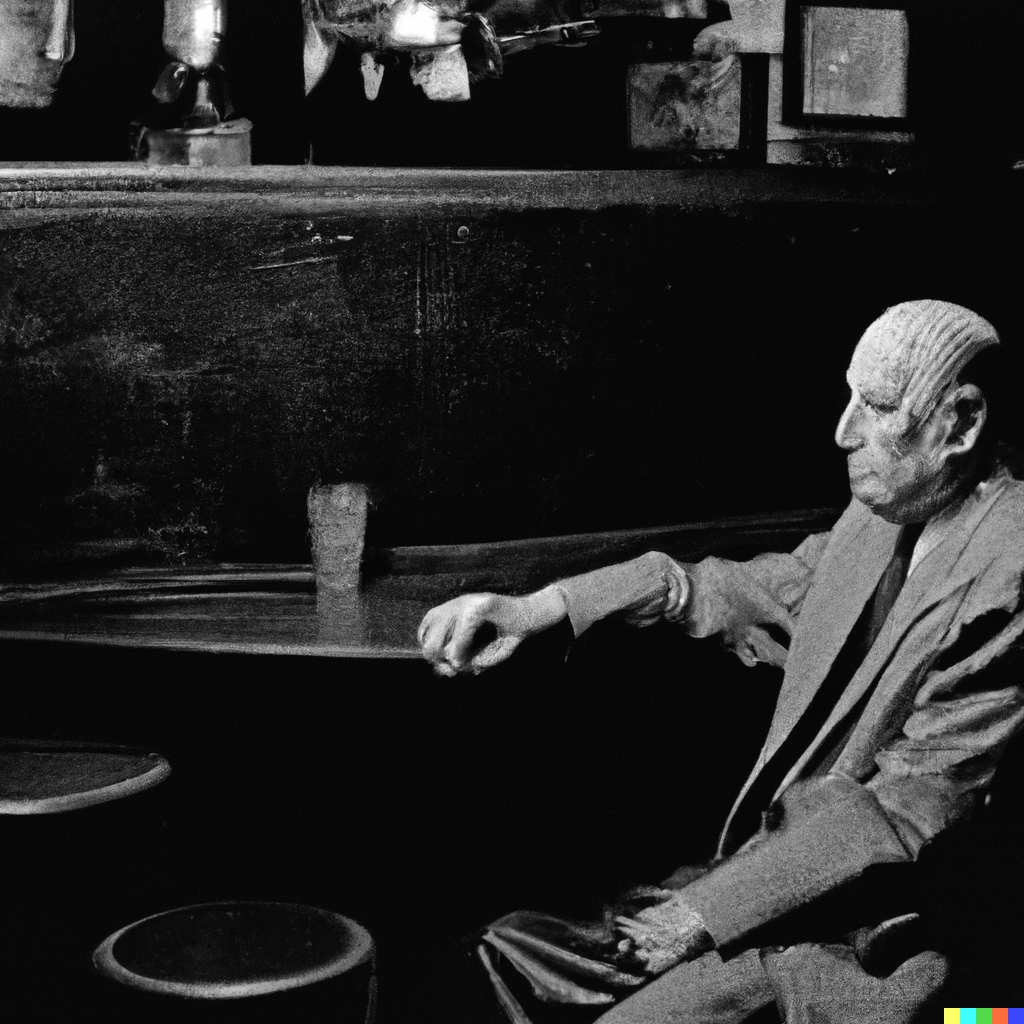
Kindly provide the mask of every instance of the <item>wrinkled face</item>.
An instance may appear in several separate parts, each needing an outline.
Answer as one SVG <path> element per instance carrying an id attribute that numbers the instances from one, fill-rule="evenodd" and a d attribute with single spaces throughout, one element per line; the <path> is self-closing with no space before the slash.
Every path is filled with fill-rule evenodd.
<path id="1" fill-rule="evenodd" d="M 839 423 L 835 437 L 837 444 L 848 452 L 848 471 L 852 494 L 879 516 L 893 523 L 921 522 L 939 511 L 947 499 L 950 480 L 945 445 L 948 430 L 938 409 L 919 426 L 908 430 L 903 397 L 907 380 L 905 349 L 884 337 L 862 339 L 854 354 L 846 376 L 852 395 Z"/>
<path id="2" fill-rule="evenodd" d="M 51 102 L 64 64 L 72 58 L 74 46 L 71 0 L 5 0 L 0 6 L 0 105 L 15 107 L 45 107 Z"/>

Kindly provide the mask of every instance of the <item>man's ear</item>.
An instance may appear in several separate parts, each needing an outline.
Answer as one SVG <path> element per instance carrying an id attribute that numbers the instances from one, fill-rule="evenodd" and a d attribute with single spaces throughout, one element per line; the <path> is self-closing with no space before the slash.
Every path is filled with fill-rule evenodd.
<path id="1" fill-rule="evenodd" d="M 947 396 L 946 403 L 950 421 L 950 429 L 945 442 L 946 449 L 952 454 L 965 454 L 974 448 L 979 438 L 987 417 L 987 406 L 984 395 L 978 386 L 972 383 L 967 383 L 955 387 Z"/>

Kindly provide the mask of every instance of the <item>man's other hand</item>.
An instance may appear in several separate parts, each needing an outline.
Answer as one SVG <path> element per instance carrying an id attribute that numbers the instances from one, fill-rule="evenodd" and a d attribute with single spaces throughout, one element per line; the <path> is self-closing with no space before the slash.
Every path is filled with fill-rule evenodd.
<path id="1" fill-rule="evenodd" d="M 439 675 L 452 676 L 462 673 L 476 674 L 507 659 L 525 638 L 556 624 L 566 616 L 565 598 L 560 589 L 553 585 L 535 593 L 520 598 L 487 593 L 462 595 L 428 611 L 418 629 L 417 638 L 425 658 Z"/>
<path id="2" fill-rule="evenodd" d="M 714 948 L 714 943 L 698 913 L 688 906 L 679 894 L 666 892 L 667 899 L 660 903 L 641 910 L 632 916 L 619 916 L 615 918 L 617 931 L 625 936 L 619 947 L 621 952 L 628 953 L 642 965 L 644 972 L 650 975 L 658 975 L 681 962 L 693 959 Z"/>

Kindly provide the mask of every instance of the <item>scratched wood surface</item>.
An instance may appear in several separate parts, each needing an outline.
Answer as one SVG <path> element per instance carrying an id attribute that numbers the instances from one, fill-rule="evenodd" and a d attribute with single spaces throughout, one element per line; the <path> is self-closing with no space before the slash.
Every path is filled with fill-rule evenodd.
<path id="1" fill-rule="evenodd" d="M 7 167 L 0 170 L 0 475 L 4 481 L 0 539 L 4 572 L 43 566 L 309 560 L 305 495 L 314 480 L 364 482 L 372 491 L 368 544 L 377 547 L 463 543 L 642 527 L 791 508 L 836 507 L 846 500 L 845 471 L 830 436 L 844 402 L 846 362 L 860 331 L 888 304 L 916 294 L 938 294 L 974 305 L 1014 336 L 1022 316 L 1009 269 L 1021 245 L 1019 191 L 1013 183 L 973 193 L 939 181 L 763 172 L 538 172 L 253 168 L 250 172 L 176 173 L 118 165 L 107 167 Z"/>

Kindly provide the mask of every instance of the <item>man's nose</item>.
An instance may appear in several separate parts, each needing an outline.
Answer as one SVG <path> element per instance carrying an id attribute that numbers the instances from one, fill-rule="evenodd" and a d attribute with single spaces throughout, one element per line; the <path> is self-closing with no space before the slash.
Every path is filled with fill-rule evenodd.
<path id="1" fill-rule="evenodd" d="M 835 434 L 835 441 L 838 446 L 846 450 L 853 450 L 861 446 L 863 442 L 863 437 L 859 428 L 861 413 L 860 404 L 856 396 L 852 396 L 840 419 Z"/>

